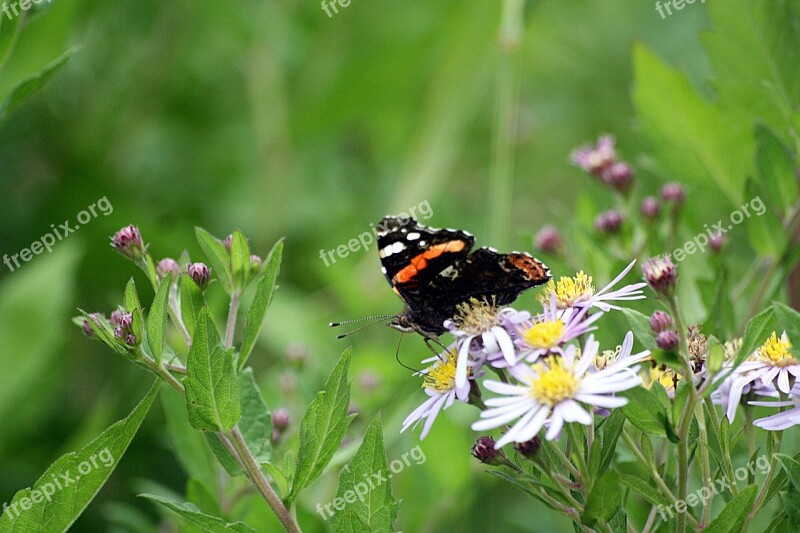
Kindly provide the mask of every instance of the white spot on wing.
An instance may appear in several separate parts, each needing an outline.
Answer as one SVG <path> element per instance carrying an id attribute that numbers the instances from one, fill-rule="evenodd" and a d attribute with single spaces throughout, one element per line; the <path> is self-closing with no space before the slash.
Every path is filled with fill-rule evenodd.
<path id="1" fill-rule="evenodd" d="M 406 236 L 407 240 L 412 241 L 420 238 L 421 234 L 417 232 L 411 232 Z"/>

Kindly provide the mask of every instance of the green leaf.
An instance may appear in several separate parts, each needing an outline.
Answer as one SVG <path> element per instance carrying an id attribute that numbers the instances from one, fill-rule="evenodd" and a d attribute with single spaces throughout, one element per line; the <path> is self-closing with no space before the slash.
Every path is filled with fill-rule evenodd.
<path id="1" fill-rule="evenodd" d="M 769 197 L 768 204 L 780 207 L 784 214 L 788 212 L 797 200 L 798 194 L 797 173 L 790 153 L 773 131 L 762 123 L 756 126 L 755 136 L 757 144 L 756 159 L 756 167 L 765 191 Z"/>
<path id="2" fill-rule="evenodd" d="M 244 475 L 244 471 L 239 465 L 231 454 L 231 452 L 221 443 L 219 434 L 206 432 L 204 434 L 209 448 L 228 474 L 235 477 Z"/>
<path id="3" fill-rule="evenodd" d="M 0 105 L 0 119 L 5 118 L 5 115 L 12 110 L 24 99 L 38 90 L 63 67 L 70 58 L 76 53 L 77 49 L 73 48 L 68 51 L 47 66 L 44 70 L 33 76 L 23 81 L 12 89 L 6 98 Z"/>
<path id="4" fill-rule="evenodd" d="M 181 274 L 179 280 L 181 318 L 190 336 L 194 335 L 198 316 L 204 304 L 201 290 L 195 282 L 186 274 Z"/>
<path id="5" fill-rule="evenodd" d="M 605 471 L 611 463 L 614 457 L 616 448 L 616 444 L 624 428 L 625 416 L 621 410 L 614 410 L 610 416 L 604 421 L 602 428 L 602 448 L 600 466 L 599 472 Z"/>
<path id="6" fill-rule="evenodd" d="M 740 206 L 745 177 L 752 172 L 754 143 L 748 127 L 744 128 L 722 110 L 703 99 L 692 86 L 685 74 L 669 66 L 642 45 L 636 44 L 633 55 L 635 79 L 633 98 L 641 128 L 649 139 L 653 154 L 664 176 L 681 176 L 681 180 L 698 188 L 708 189 L 709 180 L 725 195 L 733 206 Z"/>
<path id="7" fill-rule="evenodd" d="M 619 394 L 629 399 L 627 404 L 620 409 L 631 423 L 643 432 L 660 436 L 666 436 L 665 428 L 668 423 L 666 411 L 652 392 L 642 387 L 637 387 Z"/>
<path id="8" fill-rule="evenodd" d="M 740 530 L 748 514 L 752 509 L 755 498 L 759 488 L 757 485 L 749 485 L 731 499 L 719 515 L 704 529 L 704 533 L 726 533 Z"/>
<path id="9" fill-rule="evenodd" d="M 344 510 L 342 517 L 336 524 L 335 531 L 337 533 L 373 533 L 373 530 L 368 527 L 358 516 L 356 513 L 350 510 Z"/>
<path id="10" fill-rule="evenodd" d="M 247 362 L 257 339 L 268 307 L 273 295 L 282 257 L 283 241 L 281 240 L 276 243 L 266 259 L 265 265 L 257 279 L 256 293 L 247 314 L 244 329 L 244 337 L 239 357 L 239 369 L 243 368 Z"/>
<path id="11" fill-rule="evenodd" d="M 282 497 L 288 494 L 290 489 L 289 482 L 286 476 L 279 467 L 269 462 L 261 463 L 262 469 L 272 478 L 281 497 Z"/>
<path id="12" fill-rule="evenodd" d="M 668 507 L 672 504 L 667 498 L 658 491 L 650 481 L 646 481 L 638 477 L 628 474 L 618 472 L 617 477 L 620 483 L 626 486 L 652 504 Z"/>
<path id="13" fill-rule="evenodd" d="M 200 527 L 204 530 L 211 533 L 253 533 L 256 531 L 242 522 L 229 523 L 221 518 L 209 515 L 202 512 L 192 503 L 183 503 L 175 502 L 165 498 L 150 494 L 141 494 L 138 496 L 159 504 L 173 512 L 189 523 Z"/>
<path id="14" fill-rule="evenodd" d="M 0 72 L 13 51 L 22 28 L 21 22 L 24 17 L 22 16 L 14 17 L 10 20 L 6 16 L 0 17 Z"/>
<path id="15" fill-rule="evenodd" d="M 657 345 L 649 323 L 649 319 L 646 315 L 634 310 L 626 308 L 622 308 L 623 314 L 627 320 L 634 334 L 634 338 L 640 342 L 645 349 L 652 350 L 656 349 Z"/>
<path id="16" fill-rule="evenodd" d="M 214 273 L 229 295 L 232 291 L 233 285 L 229 254 L 223 242 L 213 236 L 202 228 L 196 226 L 195 231 L 197 240 L 204 252 Z"/>
<path id="17" fill-rule="evenodd" d="M 763 344 L 775 329 L 775 311 L 773 307 L 770 307 L 753 317 L 748 323 L 745 328 L 741 349 L 737 355 L 735 363 L 737 366 L 753 353 L 755 349 Z"/>
<path id="18" fill-rule="evenodd" d="M 594 525 L 599 521 L 606 522 L 616 513 L 622 502 L 622 496 L 620 488 L 620 481 L 617 473 L 613 470 L 607 470 L 596 481 L 589 495 L 581 518 L 583 522 L 590 526 Z"/>
<path id="19" fill-rule="evenodd" d="M 393 524 L 397 515 L 398 503 L 394 500 L 391 490 L 391 474 L 387 462 L 380 419 L 376 417 L 368 427 L 361 445 L 347 468 L 343 469 L 339 477 L 339 487 L 333 505 L 343 502 L 348 510 L 352 510 L 371 531 L 393 531 Z M 333 518 L 334 526 L 342 519 L 337 513 Z"/>
<path id="20" fill-rule="evenodd" d="M 230 254 L 232 275 L 235 287 L 242 289 L 249 278 L 250 268 L 251 263 L 250 258 L 251 253 L 246 239 L 242 232 L 238 229 L 233 232 L 232 237 L 231 250 Z"/>
<path id="21" fill-rule="evenodd" d="M 724 346 L 713 336 L 708 336 L 708 352 L 707 361 L 708 371 L 712 374 L 716 374 L 721 369 L 724 358 Z"/>
<path id="22" fill-rule="evenodd" d="M 785 330 L 789 338 L 793 342 L 792 351 L 796 356 L 800 351 L 800 346 L 794 346 L 800 342 L 800 313 L 793 309 L 779 302 L 773 302 L 773 307 L 777 321 L 781 328 Z"/>
<path id="23" fill-rule="evenodd" d="M 168 317 L 169 301 L 169 297 L 172 284 L 172 273 L 167 273 L 162 280 L 157 290 L 151 307 L 148 314 L 146 326 L 148 341 L 152 354 L 156 362 L 160 362 L 166 343 L 166 329 Z"/>
<path id="24" fill-rule="evenodd" d="M 158 392 L 160 382 L 156 382 L 128 417 L 112 425 L 77 453 L 71 452 L 61 457 L 52 464 L 32 487 L 17 493 L 0 521 L 0 533 L 10 533 L 16 531 L 66 531 L 87 507 L 109 478 L 134 437 Z"/>
<path id="25" fill-rule="evenodd" d="M 763 186 L 752 179 L 748 179 L 746 185 L 746 195 L 750 202 L 754 200 L 759 200 L 764 208 L 760 216 L 754 210 L 745 221 L 751 246 L 761 255 L 775 260 L 782 254 L 785 246 L 786 237 L 782 223 L 772 211 L 764 206 L 762 198 L 767 196 L 764 192 Z M 744 215 L 743 209 L 738 210 Z"/>
<path id="26" fill-rule="evenodd" d="M 318 393 L 306 412 L 301 422 L 299 446 L 291 492 L 288 499 L 290 502 L 295 500 L 300 491 L 319 477 L 340 445 L 352 418 L 347 414 L 349 405 L 350 391 L 350 382 L 348 376 L 351 357 L 350 349 L 346 349 L 326 382 L 324 390 Z"/>
<path id="27" fill-rule="evenodd" d="M 270 459 L 271 451 L 271 441 L 273 430 L 271 416 L 257 385 L 251 368 L 246 368 L 239 376 L 240 380 L 242 412 L 238 425 L 244 439 L 251 452 L 259 462 L 265 462 Z"/>
<path id="28" fill-rule="evenodd" d="M 136 287 L 135 282 L 133 277 L 131 277 L 128 282 L 126 286 L 124 297 L 124 307 L 127 312 L 132 313 L 136 309 L 142 309 L 142 308 Z"/>
<path id="29" fill-rule="evenodd" d="M 233 428 L 240 418 L 241 410 L 239 381 L 232 363 L 233 349 L 225 350 L 220 344 L 218 332 L 207 308 L 203 308 L 199 316 L 197 327 L 188 356 L 187 365 L 188 376 L 185 380 L 187 408 L 191 425 L 195 428 L 205 431 L 226 432 Z"/>
<path id="30" fill-rule="evenodd" d="M 76 324 L 82 325 L 84 319 L 87 320 L 98 339 L 117 353 L 126 357 L 130 357 L 130 355 L 125 347 L 122 346 L 116 339 L 113 332 L 113 328 L 109 321 L 105 317 L 97 316 L 95 321 L 88 313 L 79 308 L 82 317 L 79 324 L 76 320 Z"/>

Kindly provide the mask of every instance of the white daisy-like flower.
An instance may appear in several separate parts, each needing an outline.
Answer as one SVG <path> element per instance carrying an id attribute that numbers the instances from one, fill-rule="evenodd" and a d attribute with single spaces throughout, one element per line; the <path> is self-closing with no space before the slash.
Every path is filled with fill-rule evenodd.
<path id="1" fill-rule="evenodd" d="M 759 388 L 774 389 L 789 395 L 794 381 L 800 374 L 800 362 L 790 352 L 792 345 L 785 331 L 779 339 L 775 331 L 763 344 L 746 361 L 739 365 L 727 379 L 730 383 L 727 401 L 726 414 L 729 420 L 733 421 L 739 403 L 748 386 Z"/>
<path id="2" fill-rule="evenodd" d="M 567 309 L 575 307 L 595 307 L 605 312 L 612 309 L 619 310 L 620 307 L 609 302 L 638 300 L 646 298 L 642 290 L 648 283 L 642 282 L 628 285 L 616 290 L 610 290 L 628 274 L 637 260 L 633 260 L 619 275 L 599 291 L 595 291 L 592 278 L 581 271 L 574 277 L 563 276 L 557 282 L 551 279 L 538 296 L 539 301 L 546 305 L 554 295 L 558 309 Z"/>
<path id="3" fill-rule="evenodd" d="M 599 343 L 590 336 L 581 355 L 577 357 L 577 348 L 573 345 L 569 346 L 561 356 L 551 356 L 533 365 L 516 365 L 511 373 L 520 383 L 512 384 L 489 380 L 484 382 L 486 388 L 501 395 L 487 400 L 486 405 L 491 407 L 480 414 L 482 419 L 472 425 L 473 430 L 482 431 L 502 426 L 518 420 L 496 443 L 497 449 L 510 442 L 525 442 L 536 436 L 543 427 L 547 426 L 546 439 L 553 440 L 559 435 L 565 423 L 577 422 L 588 426 L 594 418 L 579 402 L 595 407 L 616 408 L 627 404 L 627 398 L 614 396 L 619 392 L 642 385 L 636 364 L 649 355 L 649 350 L 628 358 L 595 372 L 589 372 L 598 352 Z"/>
<path id="4" fill-rule="evenodd" d="M 602 316 L 602 312 L 588 315 L 589 308 L 561 311 L 557 309 L 555 295 L 551 295 L 550 306 L 545 306 L 542 314 L 532 318 L 529 324 L 523 324 L 519 332 L 519 337 L 516 342 L 521 354 L 529 362 L 533 362 L 541 356 L 550 353 L 562 353 L 564 344 L 581 335 L 597 329 L 591 325 Z"/>
<path id="5" fill-rule="evenodd" d="M 423 389 L 429 398 L 409 415 L 404 421 L 401 432 L 424 421 L 423 428 L 420 437 L 420 441 L 426 437 L 440 411 L 449 408 L 457 399 L 465 403 L 468 399 L 470 390 L 469 381 L 460 387 L 455 384 L 456 366 L 456 351 L 452 345 L 446 353 L 424 360 L 423 363 L 433 363 L 419 374 L 423 375 Z"/>
<path id="6" fill-rule="evenodd" d="M 757 419 L 752 424 L 768 431 L 779 431 L 800 424 L 800 397 L 794 395 L 790 400 L 782 401 L 752 401 L 748 403 L 751 405 L 773 407 L 790 407 L 792 408 L 763 418 Z M 798 392 L 795 388 L 794 392 Z"/>
<path id="7" fill-rule="evenodd" d="M 456 387 L 463 387 L 467 381 L 468 367 L 473 366 L 479 366 L 488 354 L 500 352 L 509 365 L 513 365 L 516 361 L 516 354 L 513 341 L 509 333 L 501 326 L 500 315 L 504 310 L 499 310 L 495 304 L 472 298 L 468 301 L 458 305 L 458 312 L 452 320 L 445 321 L 444 326 L 449 332 L 455 336 L 458 349 L 458 358 L 456 368 L 455 381 Z"/>

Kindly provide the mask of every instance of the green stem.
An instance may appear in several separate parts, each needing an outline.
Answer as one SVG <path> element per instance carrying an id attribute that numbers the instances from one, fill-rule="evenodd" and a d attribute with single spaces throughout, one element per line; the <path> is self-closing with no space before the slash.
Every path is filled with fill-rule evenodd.
<path id="1" fill-rule="evenodd" d="M 494 131 L 491 164 L 489 174 L 489 238 L 500 246 L 506 246 L 510 229 L 510 217 L 513 194 L 514 150 L 514 140 L 517 128 L 518 71 L 518 51 L 524 28 L 523 20 L 525 0 L 504 0 L 502 5 L 501 24 L 499 34 L 500 55 L 498 65 Z"/>
<path id="2" fill-rule="evenodd" d="M 549 448 L 551 452 L 559 458 L 563 465 L 573 476 L 578 481 L 582 481 L 582 477 L 580 473 L 555 442 L 546 439 L 542 440 L 543 445 Z"/>
<path id="3" fill-rule="evenodd" d="M 225 341 L 224 348 L 229 348 L 233 345 L 233 341 L 238 311 L 240 294 L 239 294 L 238 290 L 234 290 L 231 295 L 229 310 L 227 319 Z"/>

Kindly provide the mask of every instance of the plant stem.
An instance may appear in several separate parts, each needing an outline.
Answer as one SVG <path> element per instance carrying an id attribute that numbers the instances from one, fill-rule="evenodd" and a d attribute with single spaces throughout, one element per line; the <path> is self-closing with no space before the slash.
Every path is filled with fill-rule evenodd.
<path id="1" fill-rule="evenodd" d="M 782 431 L 777 431 L 775 437 L 776 441 L 775 445 L 775 449 L 771 458 L 771 467 L 764 482 L 761 487 L 755 500 L 752 509 L 743 523 L 741 531 L 747 531 L 748 524 L 757 513 L 758 512 L 774 478 L 777 465 L 777 461 L 776 456 L 780 451 L 782 436 Z"/>
<path id="2" fill-rule="evenodd" d="M 233 341 L 238 311 L 240 294 L 239 294 L 238 290 L 234 290 L 231 295 L 231 297 L 227 321 L 224 348 L 229 348 L 233 345 Z"/>
<path id="3" fill-rule="evenodd" d="M 577 481 L 582 481 L 582 477 L 580 473 L 566 456 L 556 443 L 546 439 L 542 440 L 543 445 L 547 447 L 560 459 L 562 463 L 570 472 Z"/>
<path id="4" fill-rule="evenodd" d="M 507 243 L 510 229 L 510 217 L 513 194 L 514 150 L 514 139 L 517 128 L 518 59 L 517 55 L 524 27 L 523 21 L 525 0 L 504 0 L 502 5 L 501 24 L 499 34 L 500 56 L 498 62 L 497 87 L 492 157 L 489 175 L 489 237 L 501 247 Z"/>
<path id="5" fill-rule="evenodd" d="M 238 427 L 234 427 L 227 436 L 229 437 L 241 460 L 242 465 L 251 480 L 272 509 L 288 533 L 298 533 L 301 531 L 297 523 L 289 511 L 277 495 L 266 478 L 256 460 L 248 448 Z"/>

